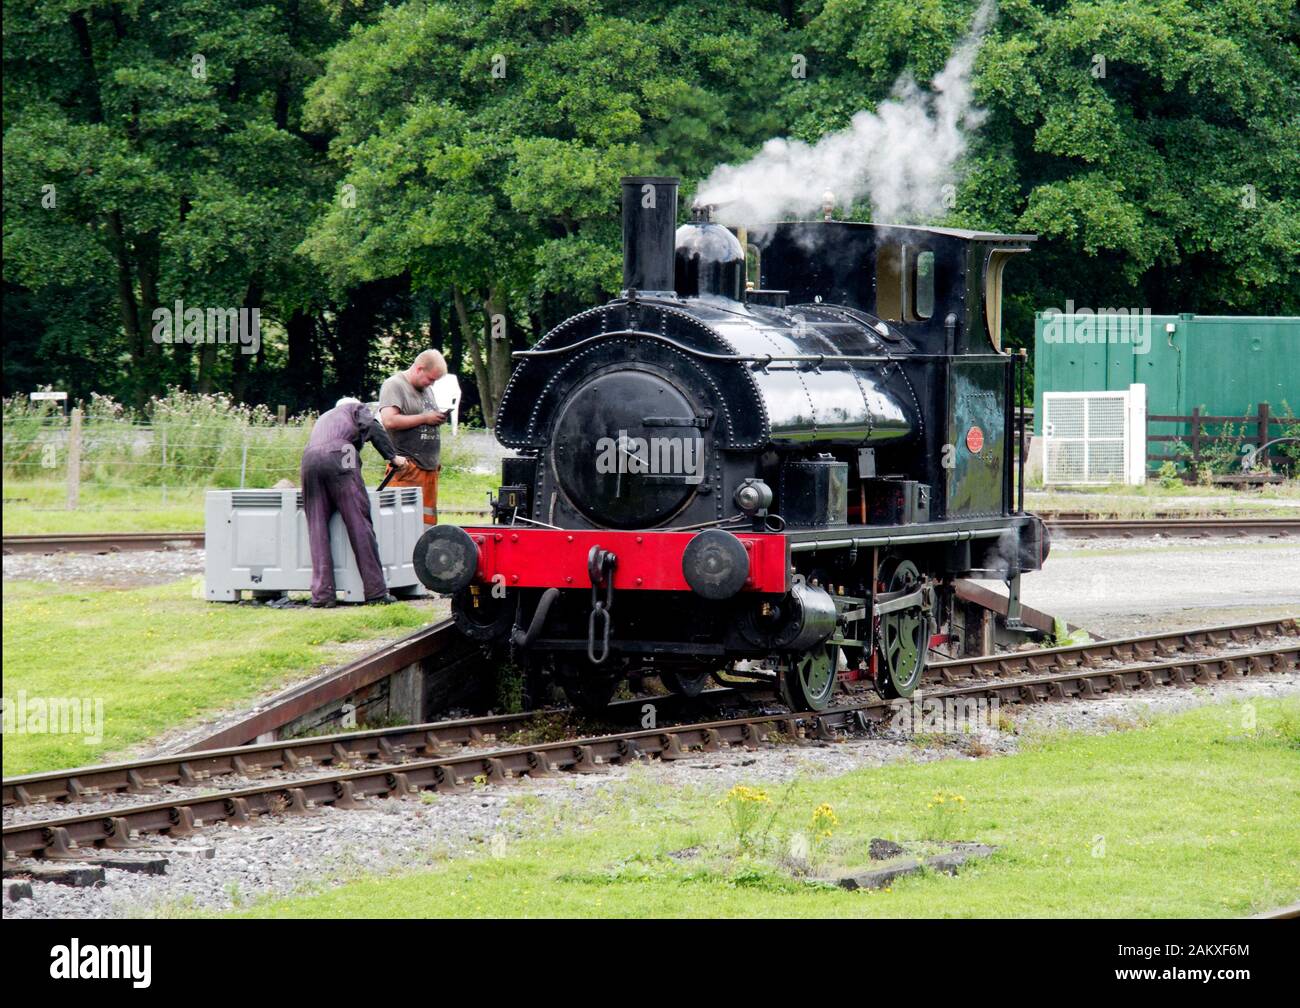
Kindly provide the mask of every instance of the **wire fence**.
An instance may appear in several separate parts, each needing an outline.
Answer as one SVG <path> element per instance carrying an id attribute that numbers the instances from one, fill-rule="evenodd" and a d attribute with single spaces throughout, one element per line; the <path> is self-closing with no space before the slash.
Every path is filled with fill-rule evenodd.
<path id="1" fill-rule="evenodd" d="M 187 417 L 148 422 L 72 411 L 70 415 L 6 412 L 3 435 L 3 471 L 6 482 L 5 503 L 40 508 L 76 508 L 92 501 L 98 510 L 114 504 L 127 511 L 152 503 L 200 502 L 204 490 L 271 487 L 284 480 L 298 485 L 300 462 L 310 434 L 314 417 L 279 423 L 258 422 L 245 411 L 231 410 L 229 415 L 198 420 Z M 458 438 L 443 437 L 443 469 L 483 469 L 479 456 L 486 432 L 463 430 Z M 377 481 L 384 465 L 377 452 L 363 452 L 363 469 L 368 482 Z"/>
<path id="2" fill-rule="evenodd" d="M 285 478 L 297 480 L 299 463 L 310 432 L 308 423 L 269 427 L 229 424 L 187 427 L 108 421 L 84 421 L 75 414 L 70 418 L 6 425 L 3 441 L 3 467 L 6 478 L 51 480 L 127 487 L 198 486 L 220 489 L 268 485 Z"/>

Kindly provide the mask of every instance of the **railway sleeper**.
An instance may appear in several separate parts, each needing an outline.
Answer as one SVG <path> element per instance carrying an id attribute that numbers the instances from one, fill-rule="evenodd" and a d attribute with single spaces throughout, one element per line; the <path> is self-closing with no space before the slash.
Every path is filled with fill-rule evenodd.
<path id="1" fill-rule="evenodd" d="M 132 769 L 127 771 L 127 784 L 125 790 L 132 794 L 144 794 L 155 793 L 160 789 L 157 779 L 142 777 L 138 771 Z"/>
<path id="2" fill-rule="evenodd" d="M 581 745 L 576 747 L 577 757 L 571 769 L 575 772 L 588 774 L 608 772 L 608 766 L 600 759 L 593 746 L 589 745 Z"/>
<path id="3" fill-rule="evenodd" d="M 364 792 L 354 787 L 353 782 L 344 780 L 335 782 L 334 787 L 336 797 L 332 803 L 336 808 L 355 809 L 366 807 L 366 796 Z"/>
<path id="4" fill-rule="evenodd" d="M 43 838 L 44 842 L 43 856 L 49 860 L 61 860 L 78 861 L 85 860 L 86 854 L 72 838 L 65 827 L 52 827 L 45 829 Z"/>
<path id="5" fill-rule="evenodd" d="M 132 836 L 126 819 L 122 817 L 110 817 L 105 822 L 106 837 L 99 844 L 104 847 L 113 850 L 123 850 L 140 849 L 146 846 L 136 838 Z"/>
<path id="6" fill-rule="evenodd" d="M 208 771 L 197 771 L 192 768 L 189 763 L 184 761 L 179 764 L 179 780 L 182 785 L 189 786 L 198 786 L 201 782 L 210 778 L 212 774 Z"/>
<path id="7" fill-rule="evenodd" d="M 553 769 L 546 752 L 529 752 L 527 756 L 528 768 L 526 772 L 530 778 L 552 778 L 558 776 L 557 772 Z"/>
<path id="8" fill-rule="evenodd" d="M 105 868 L 101 865 L 69 863 L 56 866 L 40 863 L 26 864 L 11 863 L 7 860 L 4 867 L 4 878 L 27 877 L 37 881 L 59 884 L 82 888 L 104 885 L 105 880 Z"/>
<path id="9" fill-rule="evenodd" d="M 287 789 L 287 803 L 282 811 L 287 814 L 306 815 L 314 809 L 314 803 L 307 798 L 305 789 L 297 787 Z"/>
<path id="10" fill-rule="evenodd" d="M 433 768 L 434 774 L 433 790 L 441 793 L 464 794 L 470 789 L 461 783 L 454 767 L 450 766 L 438 766 Z"/>
<path id="11" fill-rule="evenodd" d="M 1293 653 L 1290 657 L 1281 653 L 1274 653 L 1271 657 L 1271 665 L 1273 671 L 1284 672 L 1294 667 L 1295 657 Z"/>
<path id="12" fill-rule="evenodd" d="M 201 825 L 201 821 L 196 820 L 193 812 L 189 807 L 177 806 L 168 810 L 170 824 L 165 830 L 168 836 L 174 838 L 178 837 L 183 838 L 192 836 L 197 826 Z"/>

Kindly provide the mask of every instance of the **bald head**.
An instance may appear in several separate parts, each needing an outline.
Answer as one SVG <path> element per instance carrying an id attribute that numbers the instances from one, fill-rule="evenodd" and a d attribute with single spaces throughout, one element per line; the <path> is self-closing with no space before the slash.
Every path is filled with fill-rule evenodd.
<path id="1" fill-rule="evenodd" d="M 445 359 L 441 353 L 434 349 L 428 349 L 417 355 L 411 367 L 405 373 L 408 380 L 412 386 L 418 389 L 423 389 L 447 373 L 447 367 Z"/>
<path id="2" fill-rule="evenodd" d="M 447 367 L 445 359 L 441 353 L 434 349 L 427 349 L 419 354 L 415 359 L 413 367 L 429 371 L 437 371 L 436 378 L 447 372 Z"/>

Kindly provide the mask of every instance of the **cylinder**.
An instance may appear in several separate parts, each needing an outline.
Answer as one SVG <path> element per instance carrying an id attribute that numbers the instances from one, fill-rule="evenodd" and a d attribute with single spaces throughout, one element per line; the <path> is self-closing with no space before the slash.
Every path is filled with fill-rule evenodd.
<path id="1" fill-rule="evenodd" d="M 623 288 L 649 294 L 673 296 L 675 239 L 679 180 L 674 177 L 656 177 L 638 176 L 622 178 L 622 220 L 624 263 L 623 270 Z"/>
<path id="2" fill-rule="evenodd" d="M 806 584 L 794 584 L 788 596 L 780 603 L 785 614 L 784 622 L 772 641 L 779 649 L 794 652 L 803 652 L 825 641 L 836 630 L 837 612 L 833 598 L 824 589 Z"/>

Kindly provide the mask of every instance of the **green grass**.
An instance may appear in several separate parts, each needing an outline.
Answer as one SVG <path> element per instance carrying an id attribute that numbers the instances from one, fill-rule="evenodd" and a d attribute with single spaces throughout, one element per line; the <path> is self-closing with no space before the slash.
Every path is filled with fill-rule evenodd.
<path id="1" fill-rule="evenodd" d="M 1296 508 L 1284 502 L 1300 500 L 1300 479 L 1247 490 L 1224 486 L 1180 485 L 1165 489 L 1157 481 L 1151 480 L 1141 486 L 1127 485 L 1063 487 L 1048 491 L 1040 487 L 1026 488 L 1026 506 L 1028 510 L 1085 511 L 1105 516 L 1139 518 L 1174 511 L 1189 517 L 1229 514 L 1255 516 L 1296 515 Z"/>
<path id="2" fill-rule="evenodd" d="M 404 603 L 380 607 L 342 607 L 332 610 L 277 610 L 260 606 L 220 605 L 204 601 L 196 578 L 191 582 L 127 590 L 83 589 L 32 582 L 5 582 L 3 600 L 4 696 L 12 704 L 23 690 L 29 698 L 87 698 L 103 700 L 103 739 L 89 745 L 80 734 L 22 734 L 6 730 L 3 741 L 4 775 L 89 764 L 203 714 L 247 699 L 311 671 L 337 654 L 339 643 L 400 635 L 427 622 L 427 614 Z"/>
<path id="3" fill-rule="evenodd" d="M 3 533 L 8 535 L 135 531 L 200 531 L 204 525 L 204 487 L 167 488 L 165 498 L 160 487 L 103 486 L 90 481 L 81 486 L 77 510 L 66 510 L 66 485 L 59 481 L 5 480 L 4 484 Z M 489 519 L 459 514 L 458 509 L 485 509 L 487 492 L 499 487 L 500 476 L 461 470 L 445 470 L 440 481 L 439 507 L 441 520 L 469 524 Z M 377 486 L 382 477 L 382 468 L 372 461 L 363 472 L 369 486 Z"/>
<path id="4" fill-rule="evenodd" d="M 204 490 L 200 488 L 168 488 L 165 502 L 159 487 L 107 487 L 89 483 L 81 486 L 78 509 L 65 510 L 66 486 L 56 481 L 6 480 L 4 489 L 3 534 L 49 534 L 83 532 L 189 531 L 202 529 L 204 522 Z"/>
<path id="5" fill-rule="evenodd" d="M 1015 756 L 890 766 L 768 788 L 777 815 L 769 836 L 771 852 L 786 850 L 792 832 L 805 828 L 816 805 L 830 802 L 839 820 L 826 860 L 848 866 L 865 864 L 871 837 L 911 840 L 933 835 L 939 825 L 928 799 L 937 790 L 959 793 L 967 800 L 951 825 L 950 837 L 996 844 L 1000 852 L 954 877 L 931 874 L 899 880 L 887 891 L 854 893 L 811 885 L 781 871 L 772 856 L 739 857 L 720 803 L 723 789 L 652 786 L 642 772 L 607 792 L 596 809 L 564 812 L 532 798 L 515 801 L 532 840 L 514 843 L 502 857 L 474 856 L 399 876 L 354 878 L 298 896 L 262 901 L 240 911 L 246 917 L 752 917 L 943 916 L 1146 917 L 1237 916 L 1294 901 L 1300 887 L 1300 701 L 1211 706 L 1108 736 L 1062 735 L 1040 740 Z M 669 857 L 670 853 L 699 847 L 696 858 Z M 1247 710 L 1254 710 L 1259 724 L 1248 730 Z"/>

